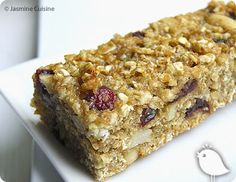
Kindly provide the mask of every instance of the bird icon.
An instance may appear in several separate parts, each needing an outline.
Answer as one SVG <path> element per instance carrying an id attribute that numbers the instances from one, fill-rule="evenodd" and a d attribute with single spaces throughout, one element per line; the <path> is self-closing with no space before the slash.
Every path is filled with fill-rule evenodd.
<path id="1" fill-rule="evenodd" d="M 0 175 L 0 182 L 4 182 L 1 177 Z"/>
<path id="2" fill-rule="evenodd" d="M 222 159 L 222 158 L 218 152 L 210 146 L 208 145 L 204 145 L 202 149 L 198 152 L 197 151 L 197 156 L 199 164 L 200 167 L 203 172 L 211 176 L 210 177 L 211 182 L 215 182 L 215 176 L 218 176 L 226 174 L 230 171 L 229 170 L 225 165 Z"/>
<path id="3" fill-rule="evenodd" d="M 4 1 L 6 0 L 0 0 L 0 6 Z"/>

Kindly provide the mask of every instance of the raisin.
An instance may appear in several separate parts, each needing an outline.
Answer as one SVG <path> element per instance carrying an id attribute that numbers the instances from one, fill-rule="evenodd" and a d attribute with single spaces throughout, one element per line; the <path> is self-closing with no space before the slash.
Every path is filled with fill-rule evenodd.
<path id="1" fill-rule="evenodd" d="M 203 111 L 209 111 L 210 109 L 209 103 L 205 100 L 197 98 L 195 104 L 186 110 L 185 114 L 185 118 L 187 118 L 193 115 L 193 113 L 200 110 Z"/>
<path id="2" fill-rule="evenodd" d="M 184 85 L 183 87 L 177 95 L 177 97 L 170 103 L 173 103 L 184 97 L 191 92 L 197 87 L 198 83 L 199 82 L 195 79 L 190 79 L 192 80 L 187 81 Z"/>
<path id="3" fill-rule="evenodd" d="M 117 98 L 115 93 L 109 88 L 104 86 L 103 86 L 99 88 L 95 94 L 91 91 L 89 91 L 85 94 L 85 98 L 84 99 L 89 102 L 90 102 L 90 109 L 94 108 L 101 111 L 101 110 L 105 110 L 107 109 L 111 110 L 114 109 L 114 104 Z"/>
<path id="4" fill-rule="evenodd" d="M 213 41 L 216 43 L 222 43 L 226 44 L 227 42 L 227 40 L 225 39 L 221 39 L 213 38 Z"/>
<path id="5" fill-rule="evenodd" d="M 234 12 L 230 12 L 229 15 L 229 17 L 235 20 L 236 20 L 236 14 Z"/>
<path id="6" fill-rule="evenodd" d="M 141 117 L 140 116 L 141 126 L 143 127 L 149 122 L 153 119 L 154 119 L 156 115 L 159 110 L 157 109 L 153 109 L 149 107 L 147 108 L 145 108 L 143 109 Z"/>
<path id="7" fill-rule="evenodd" d="M 83 83 L 84 83 L 81 77 L 80 76 L 77 80 L 77 81 L 80 87 Z"/>
<path id="8" fill-rule="evenodd" d="M 91 108 L 89 109 L 94 108 L 95 96 L 95 95 L 92 90 L 89 90 L 87 91 L 86 92 L 81 94 L 83 99 L 84 99 L 90 103 L 89 107 Z"/>
<path id="9" fill-rule="evenodd" d="M 47 90 L 45 85 L 41 82 L 40 77 L 40 75 L 54 75 L 54 72 L 52 70 L 44 69 L 38 69 L 37 71 L 36 69 L 35 77 L 36 83 L 36 87 L 38 87 L 38 89 L 42 96 L 42 98 L 45 102 L 46 104 L 47 102 L 47 106 L 51 107 L 52 105 L 50 98 L 50 95 Z"/>
<path id="10" fill-rule="evenodd" d="M 38 82 L 42 82 L 40 80 L 40 75 L 54 75 L 54 72 L 52 70 L 46 69 L 37 69 L 35 75 L 36 80 L 37 84 Z"/>
<path id="11" fill-rule="evenodd" d="M 134 32 L 133 31 L 132 36 L 141 38 L 145 37 L 145 33 L 140 31 L 136 31 L 138 32 Z"/>
<path id="12" fill-rule="evenodd" d="M 95 95 L 92 90 L 88 90 L 88 92 L 87 90 L 84 96 L 84 99 L 89 102 L 93 102 L 95 99 Z"/>

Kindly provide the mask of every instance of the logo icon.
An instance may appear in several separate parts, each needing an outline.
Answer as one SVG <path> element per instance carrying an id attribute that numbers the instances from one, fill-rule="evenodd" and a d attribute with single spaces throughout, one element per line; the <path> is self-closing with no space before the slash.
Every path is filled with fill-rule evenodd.
<path id="1" fill-rule="evenodd" d="M 2 5 L 2 3 L 6 0 L 0 0 L 0 5 Z"/>
<path id="2" fill-rule="evenodd" d="M 1 177 L 0 175 L 0 182 L 4 182 Z"/>
<path id="3" fill-rule="evenodd" d="M 228 173 L 229 171 L 229 170 L 225 165 L 222 158 L 218 152 L 209 145 L 207 144 L 203 146 L 203 147 L 198 153 L 197 151 L 197 156 L 200 168 L 203 172 L 209 175 L 210 175 L 210 180 L 211 182 L 215 182 L 215 178 L 216 176 L 220 176 Z"/>

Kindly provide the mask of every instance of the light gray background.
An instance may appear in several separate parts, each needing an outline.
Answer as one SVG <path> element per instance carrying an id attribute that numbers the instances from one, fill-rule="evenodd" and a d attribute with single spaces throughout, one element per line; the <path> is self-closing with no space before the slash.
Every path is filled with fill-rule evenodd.
<path id="1" fill-rule="evenodd" d="M 31 171 L 32 140 L 28 133 L 22 126 L 19 118 L 2 97 L 0 94 L 0 176 L 7 181 L 12 182 L 25 182 L 30 181 Z M 24 12 L 8 13 L 3 8 L 12 4 L 19 5 L 25 5 L 29 6 L 34 5 L 37 1 L 25 0 L 15 2 L 11 1 L 4 2 L 0 7 L 0 70 L 14 65 L 32 58 L 36 56 L 37 48 L 37 14 L 35 13 Z"/>

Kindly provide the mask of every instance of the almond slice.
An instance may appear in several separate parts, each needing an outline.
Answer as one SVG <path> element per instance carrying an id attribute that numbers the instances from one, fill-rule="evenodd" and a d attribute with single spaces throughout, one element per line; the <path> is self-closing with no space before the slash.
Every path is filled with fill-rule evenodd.
<path id="1" fill-rule="evenodd" d="M 218 14 L 211 14 L 208 19 L 208 21 L 210 24 L 219 25 L 229 30 L 236 32 L 236 21 L 226 16 Z"/>

